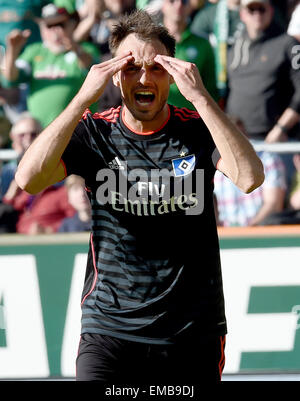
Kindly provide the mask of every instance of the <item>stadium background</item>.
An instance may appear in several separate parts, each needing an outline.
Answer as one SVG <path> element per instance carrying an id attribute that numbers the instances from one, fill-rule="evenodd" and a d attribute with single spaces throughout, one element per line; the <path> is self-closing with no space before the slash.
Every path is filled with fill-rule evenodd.
<path id="1" fill-rule="evenodd" d="M 12 234 L 1 236 L 0 243 L 0 380 L 73 380 L 75 373 L 75 361 L 79 339 L 80 325 L 80 298 L 85 271 L 88 241 L 88 234 L 66 234 L 25 236 Z M 250 228 L 224 228 L 219 230 L 228 328 L 226 351 L 226 363 L 222 380 L 300 380 L 300 227 L 296 225 Z"/>

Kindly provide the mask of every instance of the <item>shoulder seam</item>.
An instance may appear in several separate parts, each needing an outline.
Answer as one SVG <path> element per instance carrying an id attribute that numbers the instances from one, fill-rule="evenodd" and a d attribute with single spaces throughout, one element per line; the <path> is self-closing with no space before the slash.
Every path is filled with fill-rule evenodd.
<path id="1" fill-rule="evenodd" d="M 102 119 L 111 122 L 116 122 L 117 118 L 119 117 L 121 105 L 117 108 L 113 108 L 113 107 L 100 113 L 98 112 L 92 114 L 91 110 L 88 108 L 85 110 L 81 118 L 85 120 L 87 119 L 88 115 L 92 115 L 90 116 L 94 119 Z"/>
<path id="2" fill-rule="evenodd" d="M 102 119 L 109 122 L 115 123 L 120 114 L 121 105 L 120 107 L 114 108 L 113 107 L 100 113 L 98 112 L 94 113 L 92 117 L 95 119 Z"/>

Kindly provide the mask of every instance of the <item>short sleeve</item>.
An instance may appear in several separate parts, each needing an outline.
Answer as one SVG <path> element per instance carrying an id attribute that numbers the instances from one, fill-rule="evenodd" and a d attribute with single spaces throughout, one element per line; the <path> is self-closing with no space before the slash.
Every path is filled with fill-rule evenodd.
<path id="1" fill-rule="evenodd" d="M 61 160 L 65 168 L 66 176 L 73 174 L 78 175 L 86 179 L 88 174 L 88 162 L 90 155 L 90 148 L 88 144 L 88 133 L 85 125 L 82 120 L 81 120 L 74 131 L 70 141 L 62 155 Z"/>

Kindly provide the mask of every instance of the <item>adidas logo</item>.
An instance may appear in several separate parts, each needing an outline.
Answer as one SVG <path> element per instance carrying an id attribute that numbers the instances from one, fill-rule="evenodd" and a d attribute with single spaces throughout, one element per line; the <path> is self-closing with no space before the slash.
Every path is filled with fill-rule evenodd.
<path id="1" fill-rule="evenodd" d="M 109 168 L 112 169 L 120 170 L 124 170 L 125 168 L 121 163 L 118 157 L 115 157 L 115 159 L 108 163 Z"/>

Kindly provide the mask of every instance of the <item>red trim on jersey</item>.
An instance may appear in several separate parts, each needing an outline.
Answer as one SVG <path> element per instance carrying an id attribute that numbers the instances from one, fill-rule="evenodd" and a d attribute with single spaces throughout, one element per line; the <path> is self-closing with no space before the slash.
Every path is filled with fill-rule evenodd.
<path id="1" fill-rule="evenodd" d="M 60 163 L 61 163 L 64 169 L 64 178 L 61 178 L 63 179 L 59 181 L 63 181 L 67 176 L 68 175 L 67 172 L 66 166 L 63 160 L 61 159 L 60 158 Z"/>
<path id="2" fill-rule="evenodd" d="M 119 116 L 121 106 L 117 107 L 119 108 L 113 108 L 113 107 L 100 113 L 98 112 L 97 112 L 93 114 L 92 113 L 88 108 L 85 110 L 81 118 L 82 119 L 86 120 L 89 113 L 90 114 L 91 114 L 93 119 L 103 119 L 107 121 L 115 123 L 117 119 Z"/>
<path id="3" fill-rule="evenodd" d="M 127 128 L 134 133 L 140 135 L 151 135 L 155 133 L 160 131 L 168 122 L 170 118 L 170 109 L 168 105 L 168 115 L 165 121 L 164 122 L 158 129 L 147 132 L 144 132 L 136 131 L 129 126 L 125 121 L 124 116 L 124 109 L 122 109 L 122 121 Z"/>
<path id="4" fill-rule="evenodd" d="M 198 112 L 191 110 L 190 110 L 186 108 L 182 108 L 174 107 L 174 115 L 178 117 L 183 121 L 187 121 L 192 118 L 196 119 L 200 118 L 200 116 Z"/>
<path id="5" fill-rule="evenodd" d="M 118 117 L 119 117 L 121 106 L 117 107 L 119 108 L 112 108 L 108 110 L 104 111 L 100 113 L 94 113 L 93 116 L 94 119 L 103 119 L 109 122 L 115 123 L 116 122 Z"/>
<path id="6" fill-rule="evenodd" d="M 224 336 L 220 336 L 221 352 L 221 357 L 218 365 L 220 378 L 221 381 L 222 373 L 224 368 L 225 362 L 225 355 L 224 351 L 225 347 L 226 337 Z"/>
<path id="7" fill-rule="evenodd" d="M 185 117 L 189 117 L 191 116 L 195 118 L 199 118 L 200 116 L 198 112 L 194 110 L 191 110 L 185 107 L 181 108 L 174 106 L 174 110 L 175 112 L 179 112 L 185 116 Z"/>
<path id="8" fill-rule="evenodd" d="M 93 233 L 91 233 L 91 241 L 90 239 L 92 254 L 93 262 L 94 274 L 94 278 L 91 287 L 89 291 L 84 297 L 81 303 L 82 306 L 88 296 L 91 294 L 95 287 L 97 279 L 98 273 L 96 265 L 95 254 L 93 242 Z"/>
<path id="9" fill-rule="evenodd" d="M 87 108 L 82 115 L 81 119 L 87 119 L 87 116 L 88 114 L 92 114 L 89 108 Z"/>

